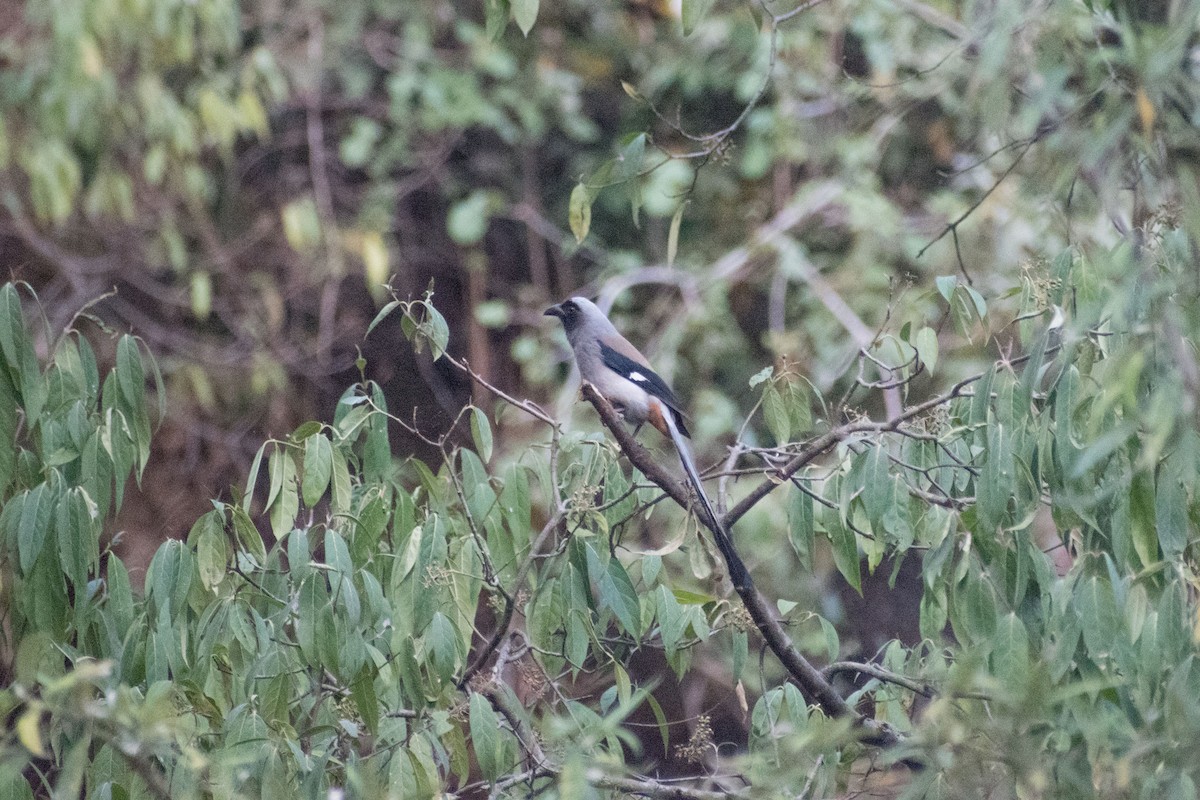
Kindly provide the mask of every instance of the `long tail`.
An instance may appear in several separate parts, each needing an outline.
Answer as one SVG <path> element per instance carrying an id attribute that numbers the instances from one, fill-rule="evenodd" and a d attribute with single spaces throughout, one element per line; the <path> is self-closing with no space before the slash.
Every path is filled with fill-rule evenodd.
<path id="1" fill-rule="evenodd" d="M 690 483 L 711 524 L 716 545 L 727 563 L 731 581 L 735 588 L 742 588 L 749 585 L 747 569 L 733 546 L 728 532 L 712 506 L 704 490 L 687 442 L 675 421 L 673 414 L 666 414 L 665 419 L 671 438 Z"/>

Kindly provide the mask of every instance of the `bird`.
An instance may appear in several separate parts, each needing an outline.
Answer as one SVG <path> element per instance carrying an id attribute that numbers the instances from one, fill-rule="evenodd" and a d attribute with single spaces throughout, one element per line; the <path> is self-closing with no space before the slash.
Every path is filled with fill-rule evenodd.
<path id="1" fill-rule="evenodd" d="M 690 438 L 680 401 L 665 380 L 654 371 L 649 362 L 615 327 L 598 307 L 587 298 L 576 296 L 545 309 L 544 315 L 559 318 L 574 354 L 582 380 L 592 385 L 637 432 L 647 422 L 671 441 L 691 485 L 710 522 L 718 548 L 728 563 L 731 581 L 739 588 L 746 580 L 745 568 L 733 547 L 729 535 L 706 495 L 686 439 Z"/>

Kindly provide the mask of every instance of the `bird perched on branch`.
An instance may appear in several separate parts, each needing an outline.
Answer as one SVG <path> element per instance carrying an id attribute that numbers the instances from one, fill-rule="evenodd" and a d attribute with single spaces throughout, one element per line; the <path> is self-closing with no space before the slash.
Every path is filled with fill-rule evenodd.
<path id="1" fill-rule="evenodd" d="M 628 340 L 623 337 L 595 304 L 583 297 L 574 297 L 545 310 L 544 315 L 560 318 L 574 354 L 582 380 L 592 385 L 637 431 L 647 422 L 671 441 L 700 504 L 704 509 L 718 547 L 726 561 L 734 584 L 739 586 L 745 576 L 745 568 L 733 548 L 728 535 L 706 495 L 685 437 L 690 436 L 685 424 L 680 402 L 670 387 L 651 367 L 648 361 Z"/>

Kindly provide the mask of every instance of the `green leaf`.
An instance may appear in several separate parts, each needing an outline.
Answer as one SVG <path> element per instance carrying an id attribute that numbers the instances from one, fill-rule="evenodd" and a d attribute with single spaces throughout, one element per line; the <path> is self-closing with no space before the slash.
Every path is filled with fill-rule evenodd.
<path id="1" fill-rule="evenodd" d="M 809 494 L 797 488 L 793 488 L 790 494 L 791 500 L 788 508 L 789 530 L 789 540 L 799 560 L 801 567 L 808 571 L 812 566 L 812 549 L 815 527 L 813 499 Z"/>
<path id="2" fill-rule="evenodd" d="M 646 133 L 639 133 L 629 138 L 628 142 L 623 146 L 617 158 L 613 176 L 615 182 L 627 181 L 636 177 L 641 171 L 643 163 L 646 140 Z"/>
<path id="3" fill-rule="evenodd" d="M 817 615 L 825 641 L 826 649 L 826 659 L 830 662 L 836 661 L 840 654 L 840 643 L 839 636 L 835 627 L 823 616 Z"/>
<path id="4" fill-rule="evenodd" d="M 16 388 L 9 377 L 7 370 L 0 366 L 0 496 L 7 496 L 7 490 L 14 477 L 17 456 L 16 437 L 18 425 L 18 401 Z"/>
<path id="5" fill-rule="evenodd" d="M 55 520 L 57 546 L 61 568 L 76 589 L 76 606 L 87 605 L 86 590 L 90 570 L 99 564 L 99 539 L 98 510 L 82 488 L 72 488 L 62 494 L 57 505 Z"/>
<path id="6" fill-rule="evenodd" d="M 296 640 L 307 663 L 311 666 L 322 666 L 317 636 L 322 622 L 322 613 L 328 602 L 328 597 L 325 579 L 322 574 L 314 572 L 301 582 L 298 594 L 298 606 L 295 622 Z"/>
<path id="7" fill-rule="evenodd" d="M 670 752 L 669 724 L 664 711 L 654 695 L 651 694 L 647 696 L 647 702 L 653 713 L 660 732 L 664 753 Z"/>
<path id="8" fill-rule="evenodd" d="M 422 546 L 423 531 L 422 526 L 417 525 L 408 533 L 406 538 L 396 544 L 400 549 L 398 559 L 393 568 L 391 581 L 393 586 L 398 586 L 408 575 L 413 569 L 417 562 Z"/>
<path id="9" fill-rule="evenodd" d="M 534 25 L 538 16 L 539 4 L 539 0 L 511 0 L 513 17 L 518 27 L 526 37 Z"/>
<path id="10" fill-rule="evenodd" d="M 268 512 L 273 534 L 279 540 L 293 527 L 299 508 L 300 499 L 296 479 L 296 466 L 291 454 L 282 447 L 278 447 L 271 457 L 270 468 L 272 476 L 272 498 L 269 504 Z"/>
<path id="11" fill-rule="evenodd" d="M 935 284 L 938 292 L 947 303 L 951 303 L 956 288 L 958 284 L 958 280 L 957 276 L 951 275 L 939 276 L 935 278 Z"/>
<path id="12" fill-rule="evenodd" d="M 482 461 L 486 463 L 491 458 L 493 443 L 490 425 L 486 413 L 476 406 L 471 406 L 471 412 L 470 423 L 471 431 L 476 450 Z"/>
<path id="13" fill-rule="evenodd" d="M 600 582 L 600 601 L 612 610 L 626 632 L 638 639 L 641 635 L 641 610 L 638 596 L 627 573 L 616 557 L 609 559 L 604 578 Z"/>
<path id="14" fill-rule="evenodd" d="M 1000 618 L 992 639 L 992 660 L 994 673 L 998 679 L 1010 686 L 1022 686 L 1028 678 L 1030 663 L 1030 646 L 1028 634 L 1024 625 L 1018 616 L 1012 611 Z"/>
<path id="15" fill-rule="evenodd" d="M 1082 576 L 1075 585 L 1074 604 L 1080 620 L 1083 638 L 1093 660 L 1100 661 L 1111 655 L 1115 644 L 1121 633 L 1121 618 L 1112 585 L 1106 577 L 1093 573 Z"/>
<path id="16" fill-rule="evenodd" d="M 132 591 L 128 573 L 122 561 L 115 556 L 109 556 L 107 563 L 107 598 L 105 607 L 111 616 L 116 629 L 122 632 L 127 631 L 132 626 L 134 614 Z"/>
<path id="17" fill-rule="evenodd" d="M 258 450 L 252 462 L 247 478 L 243 500 L 244 507 L 251 508 L 253 504 L 253 497 L 264 454 L 268 447 L 273 445 L 271 442 L 265 442 Z"/>
<path id="18" fill-rule="evenodd" d="M 449 618 L 439 611 L 434 614 L 425 638 L 430 657 L 431 663 L 436 673 L 444 680 L 450 680 L 457 666 L 458 654 L 458 634 Z"/>
<path id="19" fill-rule="evenodd" d="M 150 451 L 150 435 L 149 416 L 146 407 L 145 371 L 136 341 L 132 336 L 124 335 L 118 341 L 116 365 L 114 369 L 120 390 L 122 402 L 118 407 L 125 412 L 130 428 L 131 437 L 137 453 L 137 474 L 139 478 L 148 460 Z"/>
<path id="20" fill-rule="evenodd" d="M 734 682 L 740 681 L 741 677 L 748 655 L 748 637 L 746 632 L 735 629 L 732 634 L 733 644 L 732 667 L 732 677 Z"/>
<path id="21" fill-rule="evenodd" d="M 856 534 L 843 523 L 837 514 L 831 514 L 826 521 L 826 527 L 832 546 L 835 565 L 839 571 L 851 586 L 862 595 L 860 558 L 857 543 Z"/>
<path id="22" fill-rule="evenodd" d="M 426 322 L 427 334 L 431 347 L 431 353 L 435 362 L 447 351 L 449 340 L 449 327 L 444 317 L 436 308 L 430 300 L 426 300 L 423 304 L 427 317 Z M 378 398 L 376 397 L 376 404 L 380 405 Z M 372 394 L 378 396 L 378 392 Z"/>
<path id="23" fill-rule="evenodd" d="M 998 623 L 997 601 L 990 582 L 977 571 L 973 569 L 967 579 L 965 586 L 961 587 L 961 600 L 963 608 L 963 618 L 967 626 L 967 633 L 972 643 L 984 643 L 990 640 L 996 630 Z"/>
<path id="24" fill-rule="evenodd" d="M 364 338 L 368 335 L 401 304 L 399 300 L 391 300 L 384 305 L 375 316 L 367 328 L 364 334 Z"/>
<path id="25" fill-rule="evenodd" d="M 492 708 L 487 698 L 477 692 L 471 694 L 469 705 L 469 723 L 472 742 L 477 760 L 484 778 L 492 783 L 503 775 L 509 765 L 502 763 L 500 759 L 502 751 L 501 724 L 499 717 Z"/>
<path id="26" fill-rule="evenodd" d="M 1133 475 L 1129 491 L 1128 516 L 1128 523 L 1133 545 L 1143 567 L 1149 567 L 1157 563 L 1159 556 L 1159 543 L 1162 532 L 1156 522 L 1156 506 L 1162 507 L 1158 504 L 1150 476 L 1143 472 L 1138 472 Z M 1174 532 L 1168 532 L 1169 537 Z"/>
<path id="27" fill-rule="evenodd" d="M 327 436 L 321 434 L 311 436 L 304 440 L 302 495 L 304 504 L 311 508 L 319 502 L 329 484 L 333 468 L 332 446 Z"/>
<path id="28" fill-rule="evenodd" d="M 861 497 L 874 533 L 877 537 L 883 533 L 883 518 L 889 509 L 892 498 L 891 483 L 889 472 L 890 461 L 883 443 L 871 447 L 862 457 L 860 480 Z"/>
<path id="29" fill-rule="evenodd" d="M 1187 511 L 1188 504 L 1186 492 L 1178 476 L 1177 458 L 1172 454 L 1166 461 L 1160 470 L 1155 493 L 1155 515 L 1158 538 L 1165 556 L 1174 559 L 1180 556 L 1188 544 L 1191 535 Z"/>
<path id="30" fill-rule="evenodd" d="M 575 237 L 577 243 L 581 244 L 587 236 L 591 221 L 591 212 L 592 194 L 585 184 L 579 183 L 574 188 L 570 196 L 569 205 L 569 222 L 570 228 Z"/>
<path id="31" fill-rule="evenodd" d="M 331 476 L 332 494 L 332 510 L 335 514 L 344 513 L 349 510 L 352 497 L 352 483 L 347 460 L 343 450 L 340 446 L 333 450 L 331 462 L 332 472 Z"/>
<path id="32" fill-rule="evenodd" d="M 47 484 L 40 484 L 25 494 L 17 530 L 17 541 L 20 570 L 27 576 L 31 571 L 46 542 L 56 501 L 55 494 Z"/>
<path id="33" fill-rule="evenodd" d="M 911 342 L 916 350 L 920 360 L 930 374 L 934 373 L 938 358 L 938 342 L 936 333 L 931 327 L 922 327 L 915 335 Z"/>
<path id="34" fill-rule="evenodd" d="M 213 591 L 224 580 L 228 565 L 227 543 L 223 527 L 223 515 L 218 511 L 214 510 L 202 516 L 191 531 L 196 537 L 193 543 L 191 533 L 188 540 L 195 546 L 198 572 L 201 582 L 205 587 Z"/>
<path id="35" fill-rule="evenodd" d="M 668 266 L 673 266 L 677 255 L 681 224 L 686 203 L 680 203 L 671 220 L 668 233 L 667 250 L 667 262 Z"/>
<path id="36" fill-rule="evenodd" d="M 31 341 L 26 333 L 18 294 L 15 286 L 8 282 L 0 290 L 0 351 L 8 365 L 12 381 L 19 389 L 27 427 L 31 429 L 38 424 L 47 396 L 46 388 Z"/>
<path id="37" fill-rule="evenodd" d="M 770 383 L 765 386 L 763 397 L 763 410 L 765 422 L 777 445 L 784 445 L 789 441 L 791 430 L 791 420 L 783 397 L 774 383 Z"/>
<path id="38" fill-rule="evenodd" d="M 378 733 L 380 721 L 380 704 L 375 691 L 374 680 L 376 671 L 372 664 L 367 664 L 362 667 L 357 677 L 350 685 L 351 695 L 362 719 L 369 732 L 374 735 Z"/>
<path id="39" fill-rule="evenodd" d="M 664 585 L 660 585 L 655 592 L 656 607 L 659 624 L 659 632 L 667 658 L 671 659 L 675 652 L 686 625 L 686 616 L 682 607 L 676 599 L 674 594 Z"/>
<path id="40" fill-rule="evenodd" d="M 168 540 L 161 545 L 155 553 L 146 572 L 146 581 L 147 599 L 152 600 L 159 616 L 166 613 L 170 619 L 176 617 L 182 610 L 186 602 L 193 576 L 193 559 L 190 551 L 179 540 Z"/>
<path id="41" fill-rule="evenodd" d="M 265 547 L 260 533 L 248 515 L 241 507 L 233 506 L 230 511 L 235 538 L 242 552 L 250 556 L 256 564 L 263 565 L 266 558 Z"/>

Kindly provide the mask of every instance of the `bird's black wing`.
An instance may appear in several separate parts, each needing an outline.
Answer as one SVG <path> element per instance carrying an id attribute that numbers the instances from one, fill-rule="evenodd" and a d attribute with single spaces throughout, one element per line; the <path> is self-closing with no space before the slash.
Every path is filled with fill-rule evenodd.
<path id="1" fill-rule="evenodd" d="M 691 436 L 685 425 L 680 402 L 670 387 L 659 375 L 649 368 L 620 353 L 602 342 L 599 347 L 603 365 L 644 389 L 650 394 L 660 399 L 674 412 L 677 424 L 684 436 Z"/>

